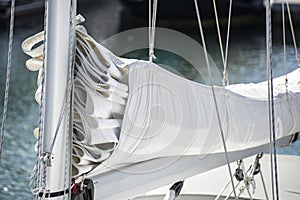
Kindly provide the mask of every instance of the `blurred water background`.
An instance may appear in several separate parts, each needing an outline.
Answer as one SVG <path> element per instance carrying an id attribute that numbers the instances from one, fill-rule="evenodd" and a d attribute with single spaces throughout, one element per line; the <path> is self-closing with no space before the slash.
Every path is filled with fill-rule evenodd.
<path id="1" fill-rule="evenodd" d="M 37 89 L 36 83 L 37 73 L 32 73 L 25 68 L 25 62 L 28 57 L 21 51 L 21 44 L 24 39 L 43 29 L 43 14 L 25 19 L 17 16 L 16 22 L 13 47 L 12 72 L 7 123 L 3 151 L 3 156 L 0 165 L 0 200 L 16 200 L 33 199 L 28 185 L 30 174 L 34 164 L 36 155 L 34 151 L 35 139 L 33 135 L 33 130 L 38 124 L 38 106 L 34 99 L 35 90 Z M 246 83 L 266 80 L 265 26 L 264 20 L 256 19 L 258 20 L 247 25 L 241 25 L 233 26 L 231 33 L 228 66 L 228 72 L 231 83 Z M 107 4 L 102 4 L 97 7 L 87 5 L 79 8 L 79 12 L 84 14 L 86 21 L 85 25 L 90 33 L 96 40 L 101 41 L 119 31 L 122 6 L 118 1 L 107 1 Z M 191 79 L 197 79 L 197 75 L 186 61 L 176 56 L 163 51 L 157 51 L 156 54 L 158 62 L 172 66 L 183 75 Z M 0 30 L 0 93 L 1 117 L 3 101 L 6 70 L 8 39 L 8 27 L 1 23 Z M 275 75 L 280 75 L 284 74 L 283 63 L 282 32 L 280 24 L 276 24 L 273 30 L 273 38 L 274 42 L 273 53 L 273 62 Z M 222 72 L 222 65 L 216 33 L 215 26 L 205 26 L 208 52 Z M 294 70 L 297 66 L 294 52 L 294 48 L 291 41 L 291 37 L 288 30 L 287 35 L 288 42 L 287 49 L 288 71 Z M 280 154 L 300 155 L 300 142 L 297 142 L 288 147 L 277 150 Z M 126 55 L 130 57 L 147 59 L 147 51 L 141 50 Z M 194 28 L 186 32 L 199 41 L 198 29 L 195 26 Z M 299 27 L 296 27 L 296 34 L 300 32 Z"/>

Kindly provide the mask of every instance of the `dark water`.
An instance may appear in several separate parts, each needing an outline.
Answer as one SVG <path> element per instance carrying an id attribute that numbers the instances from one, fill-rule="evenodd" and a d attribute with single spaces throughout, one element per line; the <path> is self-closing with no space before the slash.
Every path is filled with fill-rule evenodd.
<path id="1" fill-rule="evenodd" d="M 38 107 L 34 100 L 34 95 L 36 87 L 36 82 L 37 74 L 29 72 L 24 66 L 24 62 L 27 57 L 21 50 L 21 42 L 27 37 L 40 30 L 42 27 L 35 24 L 27 24 L 26 25 L 18 26 L 15 30 L 13 50 L 11 85 L 10 91 L 8 112 L 7 123 L 3 148 L 3 155 L 0 167 L 0 200 L 13 199 L 31 199 L 31 194 L 28 186 L 28 182 L 35 158 L 34 145 L 35 140 L 32 133 L 33 129 L 38 125 Z M 2 117 L 2 112 L 4 89 L 5 82 L 7 57 L 8 35 L 8 30 L 1 26 L 0 33 L 0 62 L 0 66 L 1 115 Z"/>
<path id="2" fill-rule="evenodd" d="M 38 126 L 38 106 L 34 100 L 34 95 L 36 88 L 36 83 L 37 73 L 29 72 L 25 67 L 25 60 L 29 58 L 21 51 L 21 42 L 26 38 L 42 29 L 42 21 L 43 16 L 38 16 L 38 20 L 29 19 L 26 23 L 17 21 L 14 38 L 13 65 L 9 103 L 9 109 L 2 160 L 0 166 L 0 200 L 18 200 L 31 199 L 32 196 L 28 186 L 28 182 L 31 171 L 35 161 L 35 156 L 34 147 L 35 139 L 32 133 L 33 129 Z M 266 79 L 265 44 L 265 39 L 264 24 L 257 23 L 250 26 L 234 27 L 231 34 L 228 67 L 229 78 L 231 83 L 252 82 L 258 82 Z M 3 99 L 6 69 L 8 38 L 8 29 L 1 25 L 0 30 L 0 97 L 1 109 L 3 104 Z M 109 24 L 103 17 L 102 22 L 98 22 L 94 19 L 87 23 L 88 28 L 92 35 L 94 34 L 95 39 L 102 40 L 117 30 L 117 22 L 111 28 Z M 175 66 L 176 70 L 188 77 L 192 79 L 197 79 L 196 75 L 185 67 L 189 64 L 165 52 L 157 52 L 157 56 L 160 62 Z M 218 41 L 215 39 L 216 33 L 213 28 L 207 28 L 207 44 L 209 53 L 214 60 L 217 66 L 222 66 L 219 51 Z M 275 42 L 273 52 L 274 70 L 276 75 L 280 75 L 284 74 L 283 66 L 283 50 L 280 42 Z M 288 72 L 296 68 L 297 64 L 295 60 L 294 52 L 290 37 L 289 35 L 287 48 L 288 62 Z M 278 149 L 279 153 L 296 155 L 300 155 L 300 142 L 297 142 L 289 147 L 281 149 Z M 274 29 L 274 39 L 281 39 L 281 34 L 280 25 Z M 147 54 L 140 52 L 134 52 L 130 55 L 134 57 L 145 57 L 147 60 Z M 108 20 L 117 18 L 116 14 L 111 14 Z M 196 38 L 198 37 L 196 29 L 191 35 Z M 94 15 L 102 15 L 97 11 Z M 298 27 L 296 33 L 300 32 Z"/>

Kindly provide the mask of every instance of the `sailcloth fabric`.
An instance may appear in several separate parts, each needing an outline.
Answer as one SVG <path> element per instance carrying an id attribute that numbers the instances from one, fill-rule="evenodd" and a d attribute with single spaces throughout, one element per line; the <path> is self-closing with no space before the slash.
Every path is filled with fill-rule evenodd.
<path id="1" fill-rule="evenodd" d="M 172 156 L 197 155 L 203 156 L 224 151 L 222 144 L 215 106 L 212 96 L 211 87 L 193 82 L 173 74 L 149 61 L 120 59 L 109 52 L 101 51 L 100 44 L 95 44 L 102 55 L 114 60 L 128 69 L 128 96 L 122 120 L 121 130 L 119 136 L 118 144 L 110 157 L 92 170 L 85 176 L 90 177 L 115 169 L 122 169 L 122 167 L 157 158 Z M 224 88 L 215 86 L 215 90 L 222 127 L 224 131 L 228 151 L 242 150 L 255 147 L 269 142 L 268 101 L 267 82 L 255 84 L 245 84 L 231 85 Z M 276 138 L 299 132 L 300 128 L 300 69 L 296 70 L 288 74 L 289 84 L 287 93 L 284 78 L 274 79 L 274 101 Z"/>
<path id="2" fill-rule="evenodd" d="M 118 146 L 110 158 L 96 168 L 89 174 L 92 176 L 111 169 L 118 169 L 125 165 L 129 165 L 151 159 L 170 156 L 197 155 L 203 156 L 224 151 L 221 140 L 219 127 L 215 108 L 210 87 L 193 82 L 177 76 L 161 68 L 155 64 L 143 61 L 137 61 L 129 65 L 129 95 L 125 112 Z M 228 151 L 242 150 L 269 143 L 268 107 L 267 84 L 245 84 L 233 85 L 223 88 L 215 86 L 215 91 Z M 276 139 L 300 131 L 300 84 L 296 77 L 300 78 L 300 70 L 298 69 L 287 76 L 296 81 L 290 82 L 288 95 L 286 94 L 285 85 L 278 83 L 275 87 L 274 96 Z"/>
<path id="3" fill-rule="evenodd" d="M 108 159 L 117 146 L 119 139 L 122 121 L 125 109 L 128 93 L 127 77 L 128 77 L 127 69 L 123 68 L 126 66 L 118 66 L 114 64 L 118 58 L 113 56 L 110 52 L 96 43 L 91 37 L 87 35 L 86 30 L 81 26 L 77 26 L 77 40 L 76 55 L 74 89 L 74 108 L 73 131 L 73 140 L 74 144 L 73 151 L 73 177 L 77 177 L 91 171 L 105 160 Z"/>
<path id="4" fill-rule="evenodd" d="M 214 86 L 216 99 L 216 103 L 213 99 L 211 87 L 194 82 L 178 76 L 166 70 L 151 62 L 139 60 L 119 58 L 92 39 L 83 27 L 77 26 L 77 39 L 74 88 L 73 176 L 78 177 L 83 174 L 87 177 L 92 177 L 101 173 L 157 158 L 191 155 L 203 156 L 223 151 L 220 132 L 220 125 L 217 119 L 216 104 L 218 109 L 228 151 L 245 150 L 269 143 L 268 94 L 268 82 L 253 84 L 240 84 L 223 87 Z M 280 138 L 300 131 L 300 68 L 288 74 L 288 86 L 285 85 L 285 77 L 280 77 L 274 80 L 274 104 L 276 139 Z M 26 66 L 30 69 L 40 69 L 35 66 Z M 28 62 L 27 65 L 36 64 L 40 62 Z"/>

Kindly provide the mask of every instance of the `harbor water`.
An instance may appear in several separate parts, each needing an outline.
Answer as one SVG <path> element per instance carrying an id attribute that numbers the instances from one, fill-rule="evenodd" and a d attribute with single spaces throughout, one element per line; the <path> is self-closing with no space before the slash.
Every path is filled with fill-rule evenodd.
<path id="1" fill-rule="evenodd" d="M 28 71 L 25 66 L 25 61 L 29 58 L 21 51 L 21 43 L 28 37 L 42 30 L 43 28 L 43 15 L 27 18 L 27 20 L 16 18 L 16 24 L 14 34 L 14 38 L 12 60 L 12 73 L 7 122 L 4 142 L 2 159 L 0 165 L 0 200 L 17 200 L 32 199 L 32 195 L 28 185 L 31 172 L 35 162 L 36 155 L 34 148 L 36 140 L 33 135 L 33 131 L 38 125 L 39 106 L 34 99 L 35 91 L 37 88 L 36 80 L 38 74 Z M 246 83 L 263 81 L 267 78 L 265 40 L 265 25 L 262 19 L 258 19 L 248 25 L 241 25 L 233 26 L 230 37 L 230 42 L 228 58 L 228 71 L 230 83 Z M 119 3 L 112 1 L 105 6 L 109 8 L 82 8 L 83 13 L 85 13 L 86 21 L 85 25 L 90 33 L 96 40 L 101 41 L 110 36 L 118 32 L 120 13 L 121 7 Z M 197 75 L 185 60 L 167 52 L 158 50 L 156 54 L 158 62 L 174 67 L 178 71 L 185 76 L 191 79 L 197 79 Z M 8 40 L 8 27 L 1 25 L 0 30 L 0 103 L 1 107 L 0 111 L 2 116 L 3 99 L 5 86 Z M 273 30 L 273 39 L 274 43 L 273 54 L 274 76 L 284 75 L 284 70 L 282 38 L 282 29 L 280 24 L 276 24 Z M 208 51 L 218 67 L 222 72 L 222 64 L 221 59 L 215 26 L 205 27 Z M 291 38 L 290 31 L 287 31 L 287 71 L 289 72 L 297 68 L 293 43 Z M 284 148 L 278 148 L 278 153 L 285 154 L 296 155 L 300 156 L 300 141 Z M 143 50 L 125 54 L 128 57 L 147 59 L 147 51 Z M 184 32 L 200 42 L 197 26 L 193 31 L 189 30 Z M 300 30 L 297 26 L 295 30 L 297 36 L 299 37 Z M 226 28 L 223 27 L 222 33 L 226 34 Z M 297 43 L 300 44 L 300 38 L 298 37 Z"/>

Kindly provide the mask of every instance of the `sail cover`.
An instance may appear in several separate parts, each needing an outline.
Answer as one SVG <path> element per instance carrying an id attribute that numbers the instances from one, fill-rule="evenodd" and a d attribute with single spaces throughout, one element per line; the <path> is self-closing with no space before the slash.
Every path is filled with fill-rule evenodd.
<path id="1" fill-rule="evenodd" d="M 213 98 L 211 87 L 194 82 L 178 76 L 160 67 L 156 63 L 140 60 L 119 58 L 91 38 L 82 26 L 77 26 L 77 39 L 74 88 L 73 177 L 77 178 L 83 174 L 87 177 L 92 177 L 103 173 L 157 158 L 199 155 L 203 156 L 224 151 L 221 140 L 220 126 L 224 133 L 226 145 L 229 152 L 240 151 L 257 147 L 269 143 L 268 94 L 268 82 L 253 84 L 237 84 L 224 87 L 214 86 L 216 103 Z M 286 88 L 285 77 L 280 77 L 274 80 L 274 102 L 276 139 L 278 139 L 300 131 L 300 69 L 297 69 L 287 75 L 289 81 Z M 34 58 L 26 64 L 29 69 L 39 70 L 41 66 L 40 54 L 27 49 L 26 52 Z M 217 119 L 216 106 L 222 123 L 220 124 Z M 40 93 L 38 88 L 37 97 Z M 27 45 L 31 47 L 35 45 Z"/>

